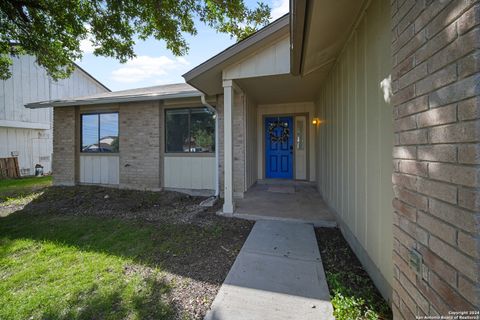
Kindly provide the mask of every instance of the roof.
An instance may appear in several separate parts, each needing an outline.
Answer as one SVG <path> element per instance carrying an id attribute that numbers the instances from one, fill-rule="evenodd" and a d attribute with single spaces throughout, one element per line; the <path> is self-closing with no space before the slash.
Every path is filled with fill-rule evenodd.
<path id="1" fill-rule="evenodd" d="M 242 58 L 262 45 L 264 40 L 273 36 L 287 32 L 289 27 L 289 15 L 288 13 L 264 27 L 248 37 L 229 47 L 191 70 L 182 75 L 189 84 L 210 95 L 216 93 L 209 89 L 204 90 L 205 82 L 201 89 L 195 79 L 209 71 L 213 73 L 221 74 L 222 66 L 228 64 L 232 58 Z"/>
<path id="2" fill-rule="evenodd" d="M 25 107 L 34 109 L 37 108 L 56 107 L 101 104 L 139 101 L 154 100 L 162 100 L 195 97 L 199 97 L 203 94 L 191 86 L 185 83 L 178 83 L 176 84 L 172 84 L 156 86 L 134 89 L 111 92 L 100 93 L 92 95 L 61 100 L 57 100 L 36 102 L 26 104 Z"/>
<path id="3" fill-rule="evenodd" d="M 25 107 L 33 109 L 39 108 L 73 106 L 115 103 L 153 100 L 162 100 L 195 97 L 199 97 L 203 94 L 193 86 L 197 84 L 178 83 L 165 85 L 148 87 L 121 91 L 100 93 L 88 96 L 77 97 L 69 99 L 36 102 L 26 104 Z M 230 60 L 240 54 L 244 55 L 262 45 L 262 41 L 278 34 L 288 32 L 289 20 L 289 14 L 286 14 L 248 37 L 231 46 L 183 75 L 187 82 L 199 76 L 212 69 L 216 69 L 223 64 L 228 64 Z M 110 90 L 76 64 L 79 69 L 95 81 L 110 91 Z M 208 94 L 216 94 L 213 92 L 209 92 L 202 90 Z M 219 70 L 212 70 L 215 72 Z"/>

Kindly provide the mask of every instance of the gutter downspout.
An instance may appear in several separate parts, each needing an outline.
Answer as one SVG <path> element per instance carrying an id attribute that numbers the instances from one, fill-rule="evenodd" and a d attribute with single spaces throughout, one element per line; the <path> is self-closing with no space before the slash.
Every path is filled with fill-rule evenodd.
<path id="1" fill-rule="evenodd" d="M 201 102 L 202 104 L 213 112 L 215 116 L 215 197 L 219 197 L 220 192 L 219 181 L 219 176 L 218 172 L 219 168 L 219 153 L 218 142 L 219 138 L 218 127 L 218 116 L 217 111 L 213 106 L 209 104 L 206 100 L 205 94 L 201 94 Z"/>

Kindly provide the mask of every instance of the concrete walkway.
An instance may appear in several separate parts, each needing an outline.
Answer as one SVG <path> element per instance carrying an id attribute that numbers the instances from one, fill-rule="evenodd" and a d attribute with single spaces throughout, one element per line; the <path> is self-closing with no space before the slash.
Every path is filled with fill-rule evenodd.
<path id="1" fill-rule="evenodd" d="M 263 319 L 314 319 L 318 320 L 333 319 L 333 308 L 330 301 L 329 293 L 313 227 L 307 224 L 275 221 L 257 221 L 219 291 L 205 319 L 210 320 Z"/>

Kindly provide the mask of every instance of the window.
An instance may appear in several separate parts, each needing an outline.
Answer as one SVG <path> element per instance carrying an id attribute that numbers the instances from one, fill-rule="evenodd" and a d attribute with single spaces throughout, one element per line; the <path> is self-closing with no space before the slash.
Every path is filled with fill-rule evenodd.
<path id="1" fill-rule="evenodd" d="M 303 119 L 298 119 L 296 122 L 296 146 L 297 150 L 304 150 L 304 141 L 305 137 L 304 130 L 304 123 Z"/>
<path id="2" fill-rule="evenodd" d="M 119 152 L 118 121 L 118 113 L 98 113 L 94 114 L 81 114 L 81 152 L 98 153 L 115 153 Z"/>
<path id="3" fill-rule="evenodd" d="M 189 108 L 187 109 L 168 109 L 165 111 L 166 117 L 166 153 L 211 153 L 215 151 L 215 123 L 214 114 L 207 108 Z"/>

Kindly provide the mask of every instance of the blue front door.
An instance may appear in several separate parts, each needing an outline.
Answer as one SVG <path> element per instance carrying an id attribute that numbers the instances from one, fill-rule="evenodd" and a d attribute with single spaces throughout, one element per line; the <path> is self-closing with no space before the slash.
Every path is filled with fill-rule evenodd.
<path id="1" fill-rule="evenodd" d="M 293 179 L 293 122 L 292 117 L 269 117 L 265 119 L 265 158 L 266 162 L 265 166 L 266 170 L 266 178 L 274 178 Z"/>

